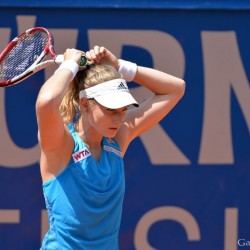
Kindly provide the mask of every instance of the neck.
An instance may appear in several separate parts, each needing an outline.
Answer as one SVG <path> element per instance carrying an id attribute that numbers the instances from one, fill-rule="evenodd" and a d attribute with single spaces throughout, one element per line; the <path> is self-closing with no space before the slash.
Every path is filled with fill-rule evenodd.
<path id="1" fill-rule="evenodd" d="M 81 120 L 80 120 L 78 133 L 80 137 L 83 141 L 88 147 L 90 149 L 91 153 L 96 161 L 99 161 L 100 159 L 101 154 L 102 150 L 102 146 L 101 144 L 103 136 L 95 131 L 93 128 L 94 127 L 88 126 L 87 129 L 85 125 L 84 127 Z"/>
<path id="2" fill-rule="evenodd" d="M 87 125 L 85 122 L 83 125 L 83 122 L 80 118 L 79 124 L 79 128 L 78 133 L 81 138 L 88 147 L 92 149 L 99 148 L 101 145 L 102 140 L 103 136 L 94 129 L 91 125 Z"/>

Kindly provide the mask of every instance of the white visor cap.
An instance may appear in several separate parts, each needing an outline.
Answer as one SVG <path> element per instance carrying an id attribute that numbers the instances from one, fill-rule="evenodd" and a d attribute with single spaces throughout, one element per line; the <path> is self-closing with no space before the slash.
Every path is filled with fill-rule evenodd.
<path id="1" fill-rule="evenodd" d="M 107 108 L 114 109 L 116 109 L 131 105 L 138 107 L 139 105 L 137 102 L 130 93 L 125 80 L 123 79 L 116 79 L 108 81 L 107 81 L 97 85 L 80 91 L 79 96 L 80 99 L 85 98 L 89 99 L 94 98 L 98 103 Z"/>

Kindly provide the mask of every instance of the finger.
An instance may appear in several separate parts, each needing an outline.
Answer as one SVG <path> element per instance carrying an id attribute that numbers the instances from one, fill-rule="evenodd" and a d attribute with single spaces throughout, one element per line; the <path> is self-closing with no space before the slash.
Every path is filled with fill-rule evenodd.
<path id="1" fill-rule="evenodd" d="M 91 57 L 90 52 L 88 50 L 85 54 L 88 60 L 92 60 Z"/>
<path id="2" fill-rule="evenodd" d="M 68 50 L 67 48 L 64 54 L 64 60 L 72 59 L 73 60 L 78 61 L 81 56 L 82 52 L 78 50 L 72 48 L 68 48 Z"/>
<path id="3" fill-rule="evenodd" d="M 95 47 L 94 45 L 94 51 L 96 56 L 98 60 L 101 60 L 102 57 L 100 53 L 100 47 L 96 45 Z"/>
<path id="4" fill-rule="evenodd" d="M 101 57 L 104 57 L 105 56 L 107 51 L 105 47 L 101 46 L 103 47 L 100 47 L 100 53 Z"/>
<path id="5" fill-rule="evenodd" d="M 91 60 L 96 61 L 97 61 L 97 58 L 94 50 L 93 49 L 89 51 Z"/>

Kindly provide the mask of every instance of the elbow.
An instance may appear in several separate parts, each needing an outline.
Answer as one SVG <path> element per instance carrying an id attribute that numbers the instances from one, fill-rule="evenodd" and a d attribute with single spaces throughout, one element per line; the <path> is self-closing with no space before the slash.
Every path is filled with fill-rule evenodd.
<path id="1" fill-rule="evenodd" d="M 185 93 L 186 85 L 186 83 L 183 79 L 181 83 L 181 87 L 182 97 Z"/>
<path id="2" fill-rule="evenodd" d="M 186 87 L 186 82 L 184 80 L 180 80 L 180 81 L 177 88 L 177 95 L 178 95 L 180 99 L 184 96 Z"/>
<path id="3" fill-rule="evenodd" d="M 52 110 L 54 106 L 55 109 L 56 104 L 55 106 L 55 100 L 50 94 L 46 93 L 47 94 L 43 93 L 40 93 L 37 99 L 36 104 L 36 112 L 39 113 L 43 111 L 50 110 Z"/>

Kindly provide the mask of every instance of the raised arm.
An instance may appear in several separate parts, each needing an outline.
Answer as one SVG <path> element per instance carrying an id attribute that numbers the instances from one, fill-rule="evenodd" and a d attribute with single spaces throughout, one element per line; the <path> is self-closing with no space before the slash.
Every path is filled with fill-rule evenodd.
<path id="1" fill-rule="evenodd" d="M 73 77 L 72 71 L 68 69 L 62 69 L 57 71 L 45 82 L 40 91 L 36 103 L 36 111 L 38 127 L 38 137 L 42 152 L 41 159 L 41 167 L 43 179 L 48 179 L 50 178 L 49 174 L 55 175 L 62 169 L 64 164 L 68 159 L 66 150 L 72 150 L 73 146 L 73 142 L 63 122 L 59 109 L 60 105 L 67 90 L 69 84 Z M 78 66 L 82 53 L 80 50 L 68 49 L 64 55 L 64 59 L 72 64 L 78 72 Z"/>
<path id="2" fill-rule="evenodd" d="M 176 105 L 183 95 L 185 90 L 185 82 L 181 79 L 160 71 L 153 69 L 145 67 L 138 66 L 138 70 L 133 81 L 145 87 L 153 92 L 153 96 L 141 103 L 139 108 L 130 110 L 127 115 L 126 123 L 130 130 L 130 140 L 136 137 L 156 124 L 168 114 L 175 105 Z"/>

